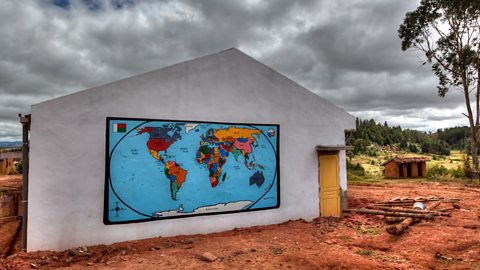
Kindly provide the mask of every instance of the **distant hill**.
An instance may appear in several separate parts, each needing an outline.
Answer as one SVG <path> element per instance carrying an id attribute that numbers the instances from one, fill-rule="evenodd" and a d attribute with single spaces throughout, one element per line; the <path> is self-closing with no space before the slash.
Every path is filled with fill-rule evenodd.
<path id="1" fill-rule="evenodd" d="M 8 141 L 0 141 L 0 148 L 21 148 L 22 146 L 22 142 L 20 141 L 6 142 Z"/>
<path id="2" fill-rule="evenodd" d="M 353 146 L 352 154 L 366 154 L 372 156 L 378 155 L 371 146 L 375 144 L 379 146 L 417 153 L 430 154 L 449 155 L 452 148 L 456 149 L 463 150 L 466 132 L 463 128 L 452 128 L 438 131 L 437 133 L 428 133 L 416 130 L 407 129 L 403 129 L 399 126 L 389 126 L 387 122 L 383 124 L 377 123 L 372 119 L 364 120 L 356 118 L 356 132 L 347 137 L 346 141 L 347 145 Z"/>

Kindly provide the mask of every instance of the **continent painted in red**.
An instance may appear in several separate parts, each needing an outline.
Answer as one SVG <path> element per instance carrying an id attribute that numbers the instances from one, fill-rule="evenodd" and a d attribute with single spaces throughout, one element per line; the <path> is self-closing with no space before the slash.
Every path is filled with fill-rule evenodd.
<path id="1" fill-rule="evenodd" d="M 252 145 L 253 141 L 250 139 L 246 139 L 248 140 L 242 139 L 245 141 L 242 141 L 239 139 L 235 141 L 234 145 L 238 150 L 242 150 L 246 153 L 251 153 L 252 151 L 251 143 Z"/>
<path id="2" fill-rule="evenodd" d="M 150 138 L 147 142 L 147 146 L 149 150 L 152 150 L 158 152 L 162 151 L 166 151 L 170 146 L 172 144 L 176 141 L 173 140 L 169 141 L 162 138 Z"/>
<path id="3" fill-rule="evenodd" d="M 142 128 L 139 132 L 138 130 L 138 134 L 141 134 L 146 132 L 147 133 L 151 132 L 152 130 L 153 132 L 153 128 L 151 127 L 146 127 Z"/>

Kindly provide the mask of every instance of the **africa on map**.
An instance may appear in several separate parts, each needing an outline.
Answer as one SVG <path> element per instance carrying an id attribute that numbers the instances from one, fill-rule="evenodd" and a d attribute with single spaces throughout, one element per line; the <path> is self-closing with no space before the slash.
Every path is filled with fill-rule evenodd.
<path id="1" fill-rule="evenodd" d="M 104 224 L 124 223 L 200 215 L 269 209 L 279 207 L 279 126 L 274 124 L 242 124 L 121 118 L 109 118 L 107 120 L 106 172 Z"/>

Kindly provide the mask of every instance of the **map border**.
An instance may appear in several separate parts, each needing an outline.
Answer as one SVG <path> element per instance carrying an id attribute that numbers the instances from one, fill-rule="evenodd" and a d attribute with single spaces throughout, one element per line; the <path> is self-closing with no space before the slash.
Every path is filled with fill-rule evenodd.
<path id="1" fill-rule="evenodd" d="M 181 120 L 141 118 L 121 117 L 115 117 L 107 116 L 106 119 L 105 164 L 104 200 L 103 219 L 103 224 L 108 225 L 127 224 L 162 220 L 167 219 L 187 218 L 200 216 L 219 215 L 260 211 L 280 208 L 281 201 L 280 190 L 280 124 L 268 124 L 246 123 L 216 122 L 218 121 Z M 158 217 L 121 221 L 111 221 L 109 218 L 110 206 L 109 208 L 110 174 L 110 122 L 115 120 L 138 121 L 157 121 L 180 122 L 190 123 L 209 124 L 235 125 L 268 126 L 277 126 L 276 161 L 277 203 L 275 206 L 242 210 L 224 211 L 207 213 L 191 214 L 174 216 Z M 269 192 L 268 190 L 265 194 Z"/>

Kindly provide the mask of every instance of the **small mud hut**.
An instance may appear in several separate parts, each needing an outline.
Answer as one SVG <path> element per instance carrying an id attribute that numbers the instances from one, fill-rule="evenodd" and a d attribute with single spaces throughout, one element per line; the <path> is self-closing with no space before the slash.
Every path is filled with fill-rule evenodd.
<path id="1" fill-rule="evenodd" d="M 426 172 L 426 162 L 430 159 L 426 157 L 395 157 L 383 163 L 384 169 L 384 174 L 386 178 L 416 178 L 425 176 Z"/>

